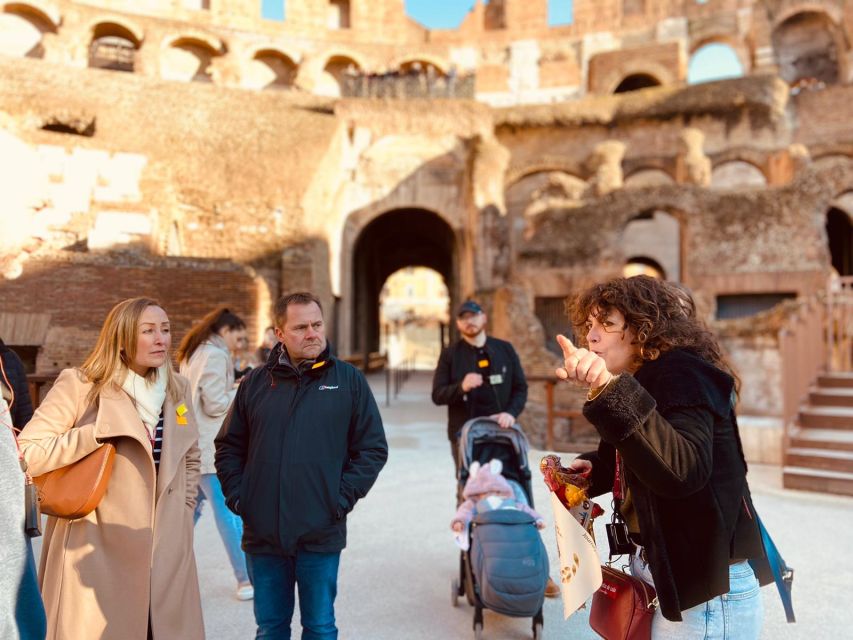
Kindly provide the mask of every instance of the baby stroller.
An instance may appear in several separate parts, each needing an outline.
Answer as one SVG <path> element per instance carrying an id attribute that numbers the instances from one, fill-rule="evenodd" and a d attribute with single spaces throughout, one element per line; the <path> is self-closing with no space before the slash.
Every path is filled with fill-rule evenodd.
<path id="1" fill-rule="evenodd" d="M 459 597 L 465 595 L 469 604 L 475 607 L 473 625 L 476 640 L 483 636 L 483 608 L 514 617 L 532 617 L 533 638 L 540 638 L 542 634 L 544 593 L 549 571 L 547 553 L 532 517 L 523 511 L 509 510 L 496 510 L 479 513 L 473 518 L 469 532 L 469 549 L 460 553 L 459 577 L 452 580 L 452 605 L 458 606 Z M 474 418 L 465 423 L 461 432 L 459 447 L 460 468 L 458 480 L 460 491 L 467 481 L 472 463 L 486 464 L 494 458 L 503 462 L 503 474 L 514 491 L 516 500 L 532 507 L 531 473 L 528 463 L 529 442 L 518 425 L 503 430 L 496 421 L 488 418 Z"/>

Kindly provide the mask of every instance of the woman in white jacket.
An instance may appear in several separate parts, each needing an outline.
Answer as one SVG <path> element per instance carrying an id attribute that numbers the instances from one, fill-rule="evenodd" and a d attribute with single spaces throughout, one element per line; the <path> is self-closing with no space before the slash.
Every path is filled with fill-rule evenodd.
<path id="1" fill-rule="evenodd" d="M 214 439 L 218 432 L 236 393 L 234 366 L 232 355 L 246 331 L 244 320 L 222 306 L 208 314 L 184 336 L 177 353 L 181 374 L 189 379 L 199 430 L 199 447 L 201 451 L 201 473 L 195 521 L 200 517 L 203 500 L 210 502 L 220 536 L 224 544 L 238 583 L 236 597 L 242 601 L 253 598 L 253 588 L 249 581 L 244 553 L 241 548 L 243 528 L 241 519 L 226 507 L 220 484 L 217 478 L 214 465 Z"/>

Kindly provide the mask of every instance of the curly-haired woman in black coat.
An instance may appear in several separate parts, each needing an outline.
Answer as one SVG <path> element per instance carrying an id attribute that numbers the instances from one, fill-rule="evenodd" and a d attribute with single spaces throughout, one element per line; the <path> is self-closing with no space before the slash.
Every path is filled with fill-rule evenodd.
<path id="1" fill-rule="evenodd" d="M 557 370 L 557 377 L 589 389 L 584 415 L 595 426 L 601 438 L 598 450 L 578 457 L 571 464 L 573 470 L 590 472 L 593 496 L 613 491 L 618 467 L 622 497 L 617 506 L 636 548 L 630 563 L 632 573 L 656 587 L 660 605 L 653 622 L 652 638 L 713 638 L 747 640 L 760 637 L 763 612 L 758 580 L 751 565 L 758 566 L 762 585 L 771 582 L 746 478 L 746 468 L 734 410 L 738 381 L 712 333 L 696 315 L 692 298 L 676 286 L 645 276 L 618 278 L 592 287 L 570 302 L 571 318 L 582 347 L 559 335 L 565 365 Z"/>

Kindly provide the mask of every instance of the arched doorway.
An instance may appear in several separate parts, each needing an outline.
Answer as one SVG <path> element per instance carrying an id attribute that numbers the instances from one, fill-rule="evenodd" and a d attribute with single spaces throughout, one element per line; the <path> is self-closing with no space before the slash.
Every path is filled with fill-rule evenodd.
<path id="1" fill-rule="evenodd" d="M 853 276 L 853 228 L 850 217 L 846 212 L 834 207 L 827 212 L 826 228 L 832 267 L 841 276 Z"/>
<path id="2" fill-rule="evenodd" d="M 630 267 L 630 273 L 626 271 L 626 276 L 644 273 L 657 276 L 674 282 L 681 282 L 682 260 L 682 233 L 680 221 L 667 211 L 651 209 L 637 215 L 628 222 L 623 231 L 622 250 L 628 258 L 626 268 Z"/>
<path id="3" fill-rule="evenodd" d="M 779 66 L 779 74 L 789 85 L 796 86 L 804 83 L 807 87 L 814 83 L 833 84 L 842 80 L 842 59 L 845 54 L 841 49 L 836 26 L 826 14 L 821 12 L 805 11 L 793 15 L 776 27 L 772 34 L 773 49 Z"/>
<path id="4" fill-rule="evenodd" d="M 635 73 L 627 76 L 621 81 L 614 91 L 614 93 L 624 93 L 662 85 L 660 81 L 652 75 L 645 73 Z"/>
<path id="5" fill-rule="evenodd" d="M 426 267 L 440 274 L 449 292 L 451 307 L 456 296 L 457 266 L 457 252 L 455 235 L 450 226 L 438 215 L 428 210 L 412 208 L 392 210 L 371 221 L 360 233 L 354 245 L 352 264 L 351 343 L 353 354 L 377 351 L 380 345 L 380 293 L 389 276 L 406 267 L 415 266 Z"/>
<path id="6" fill-rule="evenodd" d="M 380 295 L 380 312 L 381 332 L 380 351 L 387 354 L 390 366 L 396 366 L 405 363 L 407 369 L 424 370 L 434 369 L 445 337 L 449 319 L 449 290 L 441 274 L 429 268 L 410 266 L 399 270 L 389 276 L 382 287 Z"/>

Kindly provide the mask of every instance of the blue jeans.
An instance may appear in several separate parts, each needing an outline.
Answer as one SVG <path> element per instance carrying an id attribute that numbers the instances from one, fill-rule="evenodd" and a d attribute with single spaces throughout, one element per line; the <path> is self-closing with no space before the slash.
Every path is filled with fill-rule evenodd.
<path id="1" fill-rule="evenodd" d="M 254 610 L 257 626 L 256 639 L 291 640 L 290 626 L 295 604 L 294 585 L 298 588 L 303 640 L 337 640 L 338 631 L 335 625 L 334 602 L 337 591 L 337 576 L 341 552 L 319 553 L 298 550 L 296 556 L 277 556 L 262 554 L 247 554 L 249 572 L 254 589 Z"/>
<path id="2" fill-rule="evenodd" d="M 760 637 L 763 620 L 763 603 L 758 582 L 751 567 L 747 561 L 729 566 L 729 592 L 682 612 L 682 622 L 671 622 L 662 616 L 660 609 L 656 611 L 652 624 L 652 640 L 756 640 Z M 637 556 L 633 556 L 631 562 L 631 573 L 651 583 L 651 577 L 647 567 Z"/>
<path id="3" fill-rule="evenodd" d="M 205 499 L 210 502 L 219 534 L 222 540 L 238 583 L 248 582 L 249 578 L 246 565 L 246 559 L 241 547 L 243 531 L 242 519 L 227 508 L 221 486 L 216 474 L 202 474 L 199 481 L 198 496 L 194 516 L 194 523 L 197 522 L 202 512 L 202 506 Z"/>

